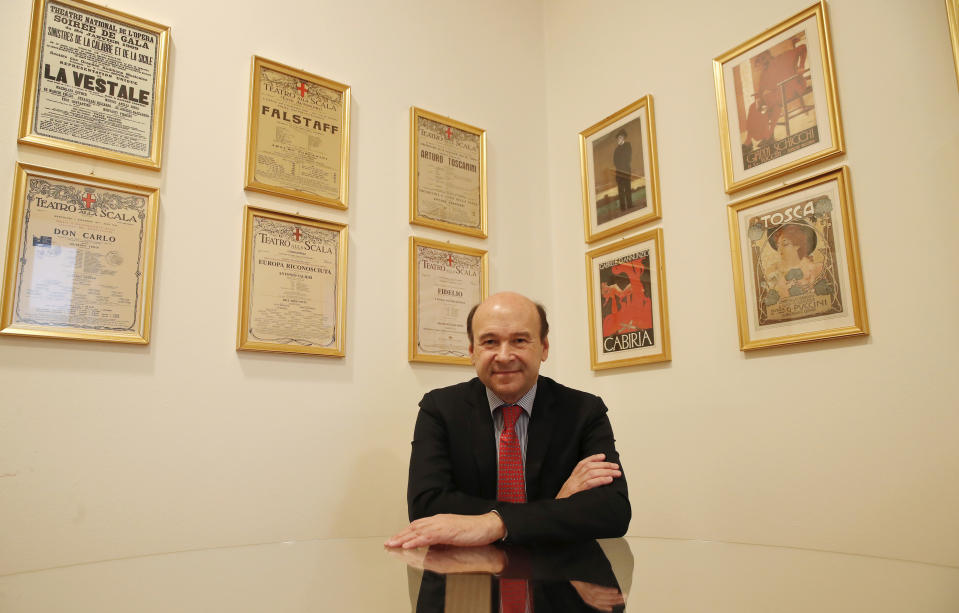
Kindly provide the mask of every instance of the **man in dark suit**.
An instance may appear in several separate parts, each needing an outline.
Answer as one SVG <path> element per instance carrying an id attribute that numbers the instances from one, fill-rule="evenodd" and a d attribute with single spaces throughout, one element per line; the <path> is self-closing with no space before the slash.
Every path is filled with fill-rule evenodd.
<path id="1" fill-rule="evenodd" d="M 613 157 L 618 193 L 619 207 L 621 212 L 627 211 L 632 205 L 632 186 L 631 188 L 632 176 L 631 166 L 632 160 L 632 152 L 631 143 L 626 141 L 628 135 L 625 129 L 621 129 L 616 133 L 617 145 L 615 148 Z"/>
<path id="2" fill-rule="evenodd" d="M 548 325 L 544 309 L 517 293 L 499 293 L 473 308 L 467 320 L 470 356 L 478 377 L 470 381 L 427 393 L 421 402 L 412 445 L 408 490 L 409 526 L 386 542 L 387 546 L 410 548 L 436 544 L 481 545 L 503 540 L 514 543 L 556 542 L 622 536 L 626 531 L 631 513 L 627 491 L 605 405 L 596 396 L 568 388 L 539 375 L 540 364 L 549 356 Z M 514 474 L 508 466 L 518 463 L 523 460 Z"/>

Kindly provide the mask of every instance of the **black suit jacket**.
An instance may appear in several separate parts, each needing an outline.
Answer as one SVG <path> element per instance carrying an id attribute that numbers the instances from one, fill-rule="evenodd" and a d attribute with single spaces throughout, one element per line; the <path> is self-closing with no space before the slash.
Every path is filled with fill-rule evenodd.
<path id="1" fill-rule="evenodd" d="M 625 473 L 608 485 L 591 489 L 560 500 L 554 498 L 579 461 L 592 454 L 605 453 L 607 460 L 621 465 L 605 406 L 600 398 L 559 384 L 549 378 L 540 376 L 527 434 L 526 484 L 527 504 L 496 502 L 497 462 L 494 428 L 484 385 L 478 378 L 456 385 L 431 391 L 421 400 L 412 443 L 408 488 L 408 507 L 410 520 L 445 513 L 480 515 L 495 509 L 499 512 L 507 529 L 509 543 L 558 542 L 622 536 L 626 532 L 631 515 Z"/>

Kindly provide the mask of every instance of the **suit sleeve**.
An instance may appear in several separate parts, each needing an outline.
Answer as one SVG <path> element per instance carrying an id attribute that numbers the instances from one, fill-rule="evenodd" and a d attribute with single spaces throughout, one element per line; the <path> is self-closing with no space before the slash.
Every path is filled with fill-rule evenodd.
<path id="1" fill-rule="evenodd" d="M 622 476 L 615 479 L 610 484 L 583 491 L 563 499 L 542 499 L 521 504 L 496 503 L 495 509 L 499 512 L 506 526 L 508 534 L 507 541 L 518 544 L 573 541 L 587 539 L 620 537 L 625 534 L 632 516 L 624 470 Z M 574 452 L 578 459 L 597 453 L 605 453 L 607 461 L 621 464 L 605 406 L 599 398 L 593 397 L 596 401 L 583 424 L 581 443 Z M 559 484 L 569 477 L 568 472 Z"/>
<path id="2" fill-rule="evenodd" d="M 605 405 L 597 396 L 578 393 L 568 413 L 555 417 L 562 423 L 556 424 L 549 452 L 540 468 L 541 487 L 537 499 L 520 505 L 495 501 L 495 471 L 487 481 L 476 473 L 470 428 L 474 427 L 458 406 L 450 406 L 450 398 L 428 393 L 421 401 L 412 443 L 407 496 L 409 519 L 414 520 L 442 513 L 480 515 L 496 509 L 507 527 L 507 542 L 519 544 L 574 541 L 622 536 L 626 532 L 631 516 L 625 475 L 614 480 L 611 484 L 591 489 L 560 500 L 553 499 L 578 461 L 592 454 L 604 453 L 610 462 L 620 463 Z"/>
<path id="3" fill-rule="evenodd" d="M 411 453 L 407 496 L 409 521 L 442 513 L 470 515 L 481 515 L 493 509 L 496 503 L 494 499 L 489 499 L 467 494 L 456 487 L 454 477 L 453 456 L 449 424 L 431 396 L 427 394 L 421 402 L 414 430 Z"/>

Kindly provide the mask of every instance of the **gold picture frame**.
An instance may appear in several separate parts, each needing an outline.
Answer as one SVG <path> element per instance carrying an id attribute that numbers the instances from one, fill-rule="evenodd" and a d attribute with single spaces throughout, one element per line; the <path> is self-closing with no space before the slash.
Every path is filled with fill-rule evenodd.
<path id="1" fill-rule="evenodd" d="M 410 223 L 480 238 L 487 238 L 487 197 L 486 130 L 415 107 L 410 107 Z"/>
<path id="2" fill-rule="evenodd" d="M 590 243 L 661 218 L 657 146 L 652 95 L 646 95 L 579 133 L 585 241 Z"/>
<path id="3" fill-rule="evenodd" d="M 164 124 L 170 27 L 81 0 L 34 0 L 19 127 L 18 142 L 155 170 L 160 170 Z"/>
<path id="4" fill-rule="evenodd" d="M 590 361 L 592 370 L 600 370 L 667 361 L 671 360 L 666 283 L 666 270 L 663 246 L 663 233 L 659 227 L 586 252 L 587 292 L 587 306 L 589 317 Z"/>
<path id="5" fill-rule="evenodd" d="M 732 193 L 844 152 L 845 150 L 825 2 L 821 1 L 714 59 L 713 63 L 725 191 Z"/>
<path id="6" fill-rule="evenodd" d="M 303 216 L 287 214 L 247 205 L 245 209 L 237 337 L 236 350 L 305 354 L 343 358 L 345 352 L 346 299 L 348 230 L 346 225 Z"/>
<path id="7" fill-rule="evenodd" d="M 950 37 L 953 52 L 954 66 L 956 71 L 957 85 L 959 87 L 959 0 L 945 0 Z"/>
<path id="8" fill-rule="evenodd" d="M 857 236 L 848 168 L 844 166 L 729 205 L 728 219 L 740 342 L 742 351 L 835 338 L 869 334 Z"/>
<path id="9" fill-rule="evenodd" d="M 409 324 L 408 361 L 467 365 L 471 363 L 466 332 L 466 320 L 469 310 L 488 296 L 488 253 L 484 250 L 411 236 L 409 243 Z"/>
<path id="10" fill-rule="evenodd" d="M 159 189 L 17 163 L 8 239 L 0 323 L 0 333 L 21 336 L 141 344 L 149 343 L 156 244 Z"/>
<path id="11" fill-rule="evenodd" d="M 350 86 L 257 56 L 253 56 L 251 67 L 251 82 L 245 177 L 245 189 L 285 197 L 338 209 L 348 209 L 350 137 Z"/>

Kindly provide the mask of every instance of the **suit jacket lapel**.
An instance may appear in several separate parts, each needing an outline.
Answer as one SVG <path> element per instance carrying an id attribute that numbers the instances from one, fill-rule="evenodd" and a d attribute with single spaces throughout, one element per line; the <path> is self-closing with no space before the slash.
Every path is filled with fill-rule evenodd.
<path id="1" fill-rule="evenodd" d="M 496 447 L 493 421 L 485 391 L 485 387 L 479 380 L 475 379 L 474 389 L 469 398 L 470 425 L 473 441 L 472 447 L 482 490 L 482 498 L 496 499 L 497 469 Z"/>
<path id="2" fill-rule="evenodd" d="M 527 433 L 527 452 L 525 473 L 527 477 L 527 500 L 537 500 L 540 496 L 540 481 L 539 477 L 542 473 L 543 464 L 552 434 L 555 421 L 555 411 L 551 409 L 554 402 L 552 391 L 548 382 L 541 376 L 538 383 L 532 414 Z"/>

